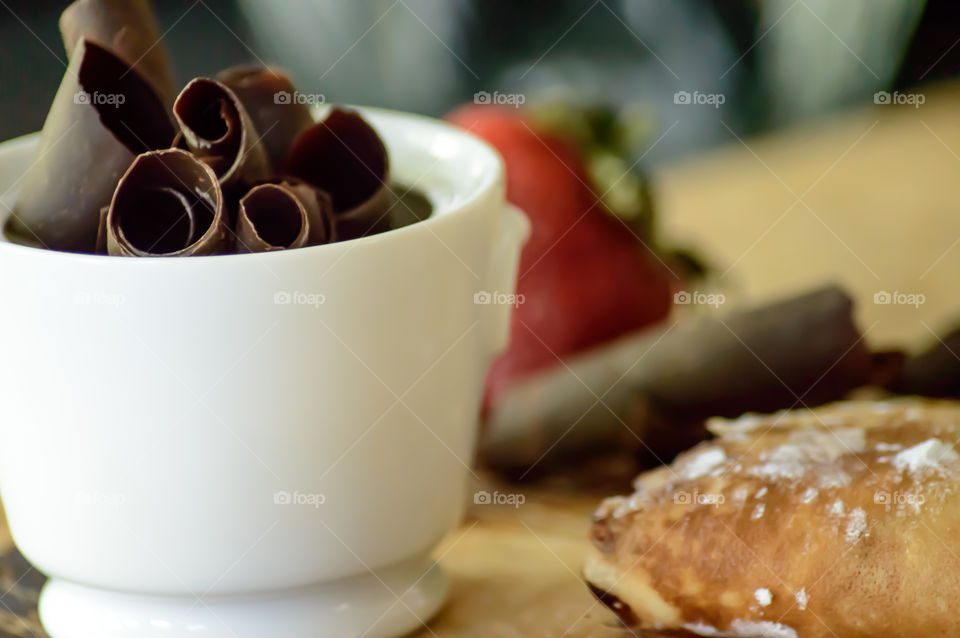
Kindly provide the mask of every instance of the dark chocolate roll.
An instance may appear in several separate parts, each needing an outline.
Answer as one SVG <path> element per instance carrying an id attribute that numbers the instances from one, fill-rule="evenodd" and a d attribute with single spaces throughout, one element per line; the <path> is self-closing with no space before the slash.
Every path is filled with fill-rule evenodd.
<path id="1" fill-rule="evenodd" d="M 101 209 L 109 204 L 118 180 L 139 153 L 170 146 L 175 132 L 165 107 L 149 82 L 114 53 L 94 42 L 82 39 L 77 45 L 45 123 L 33 161 L 27 171 L 6 230 L 11 239 L 34 243 L 50 249 L 74 252 L 94 252 Z"/>
<path id="2" fill-rule="evenodd" d="M 235 93 L 223 83 L 208 78 L 197 78 L 190 82 L 177 98 L 174 107 L 174 114 L 181 130 L 182 144 L 213 169 L 220 182 L 225 194 L 237 198 L 254 184 L 266 178 L 270 172 L 270 165 L 258 132 L 245 108 Z"/>
<path id="3" fill-rule="evenodd" d="M 255 187 L 240 201 L 237 228 L 237 252 L 266 252 L 326 243 L 332 240 L 332 218 L 328 199 L 319 191 L 307 185 L 294 185 L 283 182 L 277 184 L 267 183 Z"/>
<path id="4" fill-rule="evenodd" d="M 231 89 L 241 101 L 261 136 L 268 158 L 273 166 L 281 166 L 284 158 L 298 135 L 314 123 L 309 107 L 297 99 L 297 92 L 287 75 L 278 69 L 247 65 L 230 68 L 218 74 L 216 78 Z"/>
<path id="5" fill-rule="evenodd" d="M 169 57 L 154 15 L 148 0 L 75 0 L 61 15 L 60 28 L 68 55 L 73 53 L 78 42 L 83 39 L 93 41 L 111 50 L 148 80 L 166 105 L 170 106 L 176 93 Z"/>
<path id="6" fill-rule="evenodd" d="M 290 191 L 305 208 L 310 222 L 310 230 L 306 245 L 309 246 L 335 242 L 339 239 L 337 235 L 332 202 L 330 196 L 325 192 L 297 178 L 290 176 L 276 178 L 270 181 Z"/>
<path id="7" fill-rule="evenodd" d="M 389 160 L 386 147 L 378 134 L 358 112 L 341 108 L 332 108 L 324 119 L 307 129 L 297 138 L 285 160 L 286 171 L 329 193 L 333 204 L 338 238 L 342 240 L 373 234 L 388 229 L 388 213 L 396 197 L 389 186 Z"/>
<path id="8" fill-rule="evenodd" d="M 232 247 L 223 195 L 217 177 L 209 166 L 189 153 L 178 148 L 147 153 L 137 157 L 118 185 L 107 216 L 106 225 L 107 250 L 110 255 L 129 256 L 160 256 L 169 257 L 230 253 Z"/>

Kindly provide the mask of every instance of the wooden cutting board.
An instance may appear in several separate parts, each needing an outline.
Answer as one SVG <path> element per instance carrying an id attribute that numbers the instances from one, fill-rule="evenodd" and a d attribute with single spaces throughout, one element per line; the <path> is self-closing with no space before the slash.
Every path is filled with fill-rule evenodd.
<path id="1" fill-rule="evenodd" d="M 786 295 L 824 281 L 840 281 L 858 301 L 857 315 L 872 343 L 918 345 L 960 322 L 960 137 L 960 85 L 951 83 L 927 92 L 923 106 L 870 106 L 766 138 L 741 142 L 731 136 L 730 145 L 659 170 L 655 175 L 661 224 L 669 237 L 698 247 L 715 263 L 730 306 Z M 487 481 L 480 487 L 525 495 L 521 507 L 473 505 L 463 526 L 446 539 L 436 553 L 452 580 L 451 598 L 442 613 L 416 636 L 451 638 L 601 638 L 630 636 L 581 584 L 579 569 L 591 512 L 601 493 L 546 486 L 511 486 Z M 40 576 L 10 552 L 0 564 L 0 630 L 7 636 L 40 636 L 31 608 Z M 925 302 L 917 306 L 873 303 L 875 293 L 923 294 Z M 0 546 L 9 547 L 9 538 L 0 536 Z"/>

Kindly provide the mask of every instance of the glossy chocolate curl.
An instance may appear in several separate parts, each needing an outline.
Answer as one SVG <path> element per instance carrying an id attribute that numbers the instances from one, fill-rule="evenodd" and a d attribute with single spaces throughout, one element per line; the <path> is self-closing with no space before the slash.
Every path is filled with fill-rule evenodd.
<path id="1" fill-rule="evenodd" d="M 74 252 L 94 252 L 101 209 L 109 204 L 117 182 L 138 154 L 170 145 L 175 133 L 166 110 L 150 84 L 112 52 L 93 42 L 81 40 L 78 44 L 46 120 L 33 161 L 26 174 L 7 228 L 8 235 L 16 241 L 24 240 L 54 250 Z"/>
<path id="2" fill-rule="evenodd" d="M 285 161 L 286 171 L 329 193 L 333 202 L 338 238 L 344 240 L 380 232 L 389 228 L 388 213 L 396 198 L 389 186 L 389 163 L 386 147 L 375 130 L 355 111 L 332 107 L 326 118 L 303 132 L 294 143 Z"/>
<path id="3" fill-rule="evenodd" d="M 255 187 L 241 200 L 237 225 L 237 248 L 240 253 L 273 251 L 327 243 L 333 240 L 332 212 L 326 195 L 308 185 L 296 185 L 285 181 L 277 184 L 269 183 Z"/>
<path id="4" fill-rule="evenodd" d="M 266 178 L 270 172 L 270 165 L 258 132 L 244 107 L 235 93 L 221 82 L 204 78 L 197 78 L 190 82 L 177 98 L 173 109 L 186 147 L 213 169 L 227 195 L 239 195 L 257 182 Z"/>
<path id="5" fill-rule="evenodd" d="M 276 184 L 291 192 L 306 209 L 311 226 L 307 245 L 316 245 L 335 242 L 339 240 L 336 230 L 332 201 L 329 194 L 297 178 L 290 176 L 274 178 L 271 182 Z"/>
<path id="6" fill-rule="evenodd" d="M 110 255 L 129 256 L 158 256 L 169 257 L 222 254 L 231 251 L 231 244 L 223 196 L 217 178 L 212 169 L 189 153 L 178 148 L 143 154 L 136 159 L 118 185 L 107 216 L 106 225 L 107 250 Z"/>
<path id="7" fill-rule="evenodd" d="M 270 163 L 274 166 L 280 166 L 296 137 L 314 123 L 309 107 L 297 99 L 297 92 L 287 75 L 280 70 L 258 66 L 243 65 L 230 68 L 218 74 L 216 79 L 230 88 L 241 101 L 260 135 Z"/>
<path id="8" fill-rule="evenodd" d="M 85 39 L 95 42 L 111 50 L 148 80 L 166 105 L 170 106 L 176 93 L 168 54 L 148 0 L 75 0 L 61 15 L 60 28 L 68 54 L 72 53 L 80 40 Z"/>

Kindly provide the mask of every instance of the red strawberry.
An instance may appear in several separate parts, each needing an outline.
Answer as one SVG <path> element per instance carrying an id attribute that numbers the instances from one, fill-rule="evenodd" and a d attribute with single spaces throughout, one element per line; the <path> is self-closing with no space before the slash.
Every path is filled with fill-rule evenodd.
<path id="1" fill-rule="evenodd" d="M 525 298 L 513 315 L 508 350 L 494 363 L 487 380 L 487 407 L 494 401 L 501 390 L 524 375 L 559 363 L 560 359 L 663 319 L 669 313 L 671 289 L 666 271 L 626 225 L 614 218 L 598 203 L 577 150 L 560 138 L 540 131 L 515 110 L 498 107 L 470 105 L 450 113 L 447 119 L 486 140 L 502 154 L 506 165 L 507 199 L 525 212 L 533 225 L 531 236 L 521 255 L 517 292 Z"/>

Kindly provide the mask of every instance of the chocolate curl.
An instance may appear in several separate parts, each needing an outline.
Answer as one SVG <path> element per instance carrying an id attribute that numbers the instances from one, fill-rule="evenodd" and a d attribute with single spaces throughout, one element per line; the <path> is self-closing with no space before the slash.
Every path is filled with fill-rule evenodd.
<path id="1" fill-rule="evenodd" d="M 339 240 L 334 219 L 332 200 L 328 194 L 294 177 L 282 177 L 272 181 L 285 189 L 289 190 L 306 209 L 310 225 L 310 231 L 307 244 L 309 246 L 335 242 Z"/>
<path id="2" fill-rule="evenodd" d="M 285 161 L 286 171 L 329 193 L 332 199 L 339 240 L 345 240 L 380 232 L 389 228 L 388 213 L 396 197 L 389 187 L 389 162 L 386 148 L 376 131 L 356 112 L 340 108 L 332 108 L 326 118 L 304 131 L 295 141 Z"/>
<path id="3" fill-rule="evenodd" d="M 629 336 L 569 359 L 562 365 L 526 378 L 501 396 L 488 417 L 480 453 L 487 464 L 504 472 L 525 474 L 535 466 L 541 470 L 595 453 L 644 445 L 663 458 L 695 443 L 689 436 L 703 437 L 702 421 L 711 416 L 735 417 L 745 412 L 771 412 L 779 409 L 815 405 L 842 397 L 847 391 L 873 381 L 876 363 L 853 319 L 851 299 L 839 288 L 828 287 L 727 316 L 695 319 Z"/>
<path id="4" fill-rule="evenodd" d="M 277 69 L 245 65 L 230 68 L 218 74 L 215 78 L 232 90 L 243 104 L 262 140 L 268 159 L 273 166 L 281 166 L 286 155 L 297 136 L 312 125 L 314 121 L 308 106 L 295 100 L 296 90 L 287 75 Z"/>
<path id="5" fill-rule="evenodd" d="M 25 237 L 49 249 L 73 252 L 94 252 L 101 208 L 109 204 L 118 180 L 139 153 L 170 146 L 174 131 L 165 108 L 149 83 L 112 52 L 93 42 L 80 40 L 46 119 L 33 162 L 24 178 L 7 231 L 12 238 Z"/>
<path id="6" fill-rule="evenodd" d="M 118 185 L 107 218 L 107 250 L 110 255 L 129 256 L 161 256 L 168 257 L 221 254 L 229 252 L 231 245 L 223 196 L 217 178 L 212 169 L 189 153 L 178 148 L 148 153 L 138 156 Z"/>
<path id="7" fill-rule="evenodd" d="M 238 252 L 266 252 L 333 242 L 333 227 L 329 200 L 326 195 L 308 185 L 282 182 L 278 184 L 268 183 L 255 187 L 241 200 L 237 225 Z"/>
<path id="8" fill-rule="evenodd" d="M 74 51 L 77 44 L 81 39 L 94 41 L 111 50 L 149 81 L 166 106 L 170 107 L 176 94 L 169 57 L 148 0 L 75 0 L 61 15 L 60 28 L 68 54 Z"/>
<path id="9" fill-rule="evenodd" d="M 177 98 L 174 107 L 174 114 L 180 127 L 184 144 L 200 159 L 212 167 L 227 197 L 237 196 L 269 175 L 270 167 L 264 147 L 260 143 L 260 136 L 246 110 L 235 93 L 221 82 L 204 78 L 197 78 L 190 82 Z"/>
<path id="10" fill-rule="evenodd" d="M 900 393 L 942 398 L 960 398 L 960 328 L 956 328 L 943 337 L 938 337 L 924 350 L 908 357 L 899 377 L 891 384 L 893 390 Z"/>

